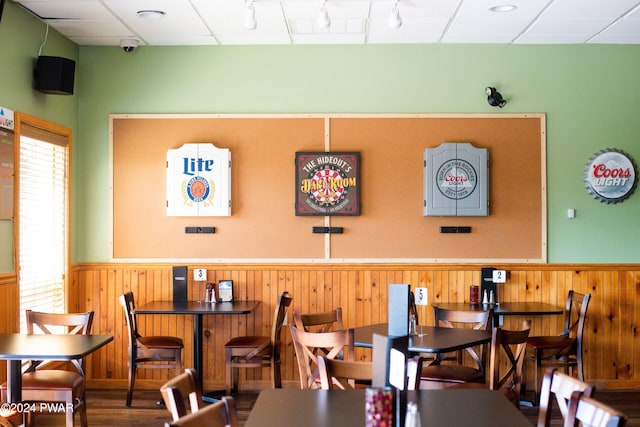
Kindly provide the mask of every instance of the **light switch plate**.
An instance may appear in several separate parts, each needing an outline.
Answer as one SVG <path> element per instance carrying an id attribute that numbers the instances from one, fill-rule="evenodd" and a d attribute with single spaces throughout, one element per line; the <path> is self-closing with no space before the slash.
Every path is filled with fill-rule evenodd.
<path id="1" fill-rule="evenodd" d="M 494 270 L 493 273 L 493 282 L 496 283 L 505 283 L 506 281 L 506 271 L 504 270 Z"/>
<path id="2" fill-rule="evenodd" d="M 205 269 L 194 269 L 193 272 L 194 273 L 193 280 L 196 281 L 206 281 L 207 279 L 207 270 Z"/>
<path id="3" fill-rule="evenodd" d="M 416 288 L 415 293 L 415 299 L 416 305 L 420 305 L 424 306 L 428 305 L 428 289 L 426 288 Z"/>

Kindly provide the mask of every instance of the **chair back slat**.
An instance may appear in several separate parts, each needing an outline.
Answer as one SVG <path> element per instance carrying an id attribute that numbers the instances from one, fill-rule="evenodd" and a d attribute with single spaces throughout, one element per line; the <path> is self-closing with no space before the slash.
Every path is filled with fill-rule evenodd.
<path id="1" fill-rule="evenodd" d="M 551 395 L 555 396 L 555 401 L 561 414 L 563 420 L 567 418 L 569 410 L 568 408 L 572 393 L 575 391 L 581 391 L 586 397 L 591 397 L 595 389 L 594 387 L 573 377 L 560 372 L 555 368 L 548 368 L 545 373 L 542 382 L 540 397 L 538 420 L 537 427 L 549 427 L 551 422 L 552 406 L 552 400 Z"/>
<path id="2" fill-rule="evenodd" d="M 224 396 L 221 401 L 208 405 L 197 411 L 186 415 L 178 419 L 171 422 L 166 422 L 164 427 L 238 427 L 238 422 L 234 399 L 229 396 Z"/>
<path id="3" fill-rule="evenodd" d="M 160 389 L 161 394 L 166 407 L 172 415 L 174 421 L 181 417 L 185 416 L 189 412 L 187 408 L 187 402 L 188 400 L 190 412 L 196 412 L 202 407 L 202 392 L 199 377 L 197 373 L 194 369 L 186 369 L 183 373 L 166 382 Z"/>
<path id="4" fill-rule="evenodd" d="M 316 313 L 308 313 L 302 314 L 296 311 L 293 312 L 294 321 L 297 328 L 309 332 L 329 332 L 333 330 L 339 330 L 343 329 L 342 310 L 339 306 L 338 308 L 328 311 Z"/>
<path id="5" fill-rule="evenodd" d="M 569 407 L 569 414 L 565 420 L 564 427 L 621 427 L 625 426 L 628 420 L 627 416 L 611 407 L 591 397 L 586 397 L 582 391 L 574 391 L 571 396 Z"/>
<path id="6" fill-rule="evenodd" d="M 326 390 L 333 389 L 341 389 L 343 390 L 356 387 L 356 381 L 371 381 L 373 372 L 371 362 L 347 361 L 335 359 L 329 359 L 319 355 L 317 358 L 321 388 Z"/>

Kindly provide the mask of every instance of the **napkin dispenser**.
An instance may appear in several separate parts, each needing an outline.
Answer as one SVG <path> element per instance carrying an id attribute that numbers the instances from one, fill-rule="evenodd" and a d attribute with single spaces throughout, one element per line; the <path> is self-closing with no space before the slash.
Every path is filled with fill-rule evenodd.
<path id="1" fill-rule="evenodd" d="M 482 304 L 487 303 L 494 304 L 498 302 L 497 284 L 493 280 L 493 272 L 496 268 L 491 267 L 489 268 L 481 268 L 481 282 L 480 297 Z M 493 301 L 491 301 L 491 295 L 493 295 Z M 487 299 L 485 303 L 485 301 L 485 294 Z"/>
<path id="2" fill-rule="evenodd" d="M 173 266 L 173 302 L 186 302 L 188 294 L 187 290 L 188 276 L 188 266 Z"/>

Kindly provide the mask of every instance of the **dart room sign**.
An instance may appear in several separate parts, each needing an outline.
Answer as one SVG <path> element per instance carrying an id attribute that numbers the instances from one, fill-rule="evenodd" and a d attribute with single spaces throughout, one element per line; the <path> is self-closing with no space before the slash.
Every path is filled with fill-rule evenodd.
<path id="1" fill-rule="evenodd" d="M 296 185 L 295 212 L 297 216 L 313 215 L 332 216 L 356 216 L 360 214 L 360 153 L 356 152 L 296 152 Z"/>

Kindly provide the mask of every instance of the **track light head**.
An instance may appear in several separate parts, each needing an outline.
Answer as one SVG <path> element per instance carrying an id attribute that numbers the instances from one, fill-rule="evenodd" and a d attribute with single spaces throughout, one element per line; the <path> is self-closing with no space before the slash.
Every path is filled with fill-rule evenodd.
<path id="1" fill-rule="evenodd" d="M 506 105 L 507 102 L 497 90 L 493 87 L 486 87 L 485 92 L 487 95 L 487 102 L 492 106 L 502 108 Z"/>
<path id="2" fill-rule="evenodd" d="M 397 29 L 401 27 L 402 25 L 402 19 L 399 13 L 398 5 L 399 1 L 396 1 L 391 11 L 388 22 L 388 26 L 392 29 Z"/>
<path id="3" fill-rule="evenodd" d="M 253 3 L 253 1 L 252 1 L 248 3 L 244 21 L 243 24 L 244 28 L 248 30 L 255 30 L 257 27 L 257 22 L 255 14 L 255 9 Z"/>
<path id="4" fill-rule="evenodd" d="M 317 19 L 317 24 L 319 28 L 323 29 L 327 29 L 331 26 L 331 21 L 329 17 L 328 12 L 326 5 L 326 1 L 324 1 L 320 9 L 320 14 L 318 18 Z"/>

